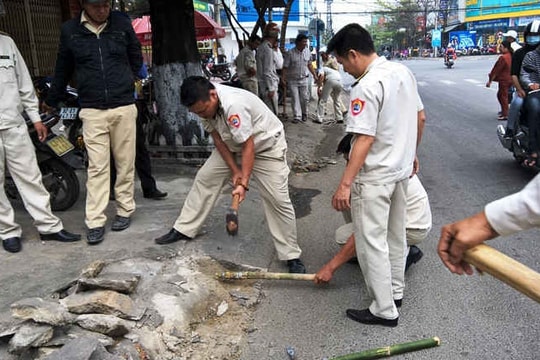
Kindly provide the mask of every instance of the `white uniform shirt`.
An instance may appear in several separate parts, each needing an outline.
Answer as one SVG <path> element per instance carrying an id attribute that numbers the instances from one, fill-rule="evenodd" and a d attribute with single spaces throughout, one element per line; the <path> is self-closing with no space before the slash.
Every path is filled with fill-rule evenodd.
<path id="1" fill-rule="evenodd" d="M 246 72 L 250 69 L 257 69 L 257 65 L 254 51 L 247 45 L 242 48 L 239 54 L 236 61 L 237 69 L 237 73 L 241 80 L 245 80 L 251 78 Z M 257 78 L 253 77 L 255 79 Z"/>
<path id="2" fill-rule="evenodd" d="M 25 124 L 25 120 L 21 114 L 24 110 L 33 123 L 41 121 L 39 114 L 38 101 L 30 74 L 20 53 L 13 40 L 8 36 L 0 34 L 0 130 L 3 130 Z"/>
<path id="3" fill-rule="evenodd" d="M 276 91 L 278 90 L 279 78 L 277 74 L 276 67 L 274 52 L 272 46 L 268 40 L 264 40 L 261 44 L 257 49 L 256 55 L 257 67 L 257 76 L 260 86 L 261 90 Z"/>
<path id="4" fill-rule="evenodd" d="M 200 119 L 206 131 L 210 132 L 216 130 L 231 152 L 241 152 L 243 143 L 251 136 L 254 136 L 255 154 L 259 154 L 271 149 L 280 137 L 284 136 L 283 125 L 281 121 L 271 112 L 260 98 L 248 91 L 241 89 L 215 84 L 215 86 L 220 102 L 216 116 L 211 119 Z"/>
<path id="5" fill-rule="evenodd" d="M 276 69 L 281 70 L 283 67 L 284 59 L 280 49 L 278 48 L 279 49 L 274 49 L 274 60 L 276 68 Z"/>
<path id="6" fill-rule="evenodd" d="M 330 81 L 334 81 L 342 83 L 341 82 L 341 75 L 338 70 L 336 70 L 326 66 L 323 66 L 322 70 L 321 71 L 323 72 L 325 76 L 325 80 Z"/>
<path id="7" fill-rule="evenodd" d="M 308 77 L 309 73 L 307 65 L 310 60 L 311 56 L 308 48 L 306 47 L 303 51 L 299 51 L 296 47 L 287 52 L 284 57 L 283 67 L 288 69 L 286 74 L 288 80 L 300 80 Z"/>
<path id="8" fill-rule="evenodd" d="M 490 224 L 497 233 L 501 235 L 509 235 L 516 232 L 536 227 L 540 227 L 540 175 L 536 175 L 526 186 L 524 189 L 517 193 L 513 194 L 492 202 L 486 205 L 485 210 L 486 216 Z"/>
<path id="9" fill-rule="evenodd" d="M 406 67 L 398 63 L 388 61 L 382 57 L 377 57 L 368 67 L 364 75 L 351 90 L 350 99 L 349 115 L 346 132 L 374 136 L 375 140 L 369 151 L 362 168 L 355 179 L 363 183 L 380 184 L 397 182 L 408 178 L 412 172 L 413 162 L 416 151 L 418 102 L 419 98 L 416 81 L 410 70 Z"/>

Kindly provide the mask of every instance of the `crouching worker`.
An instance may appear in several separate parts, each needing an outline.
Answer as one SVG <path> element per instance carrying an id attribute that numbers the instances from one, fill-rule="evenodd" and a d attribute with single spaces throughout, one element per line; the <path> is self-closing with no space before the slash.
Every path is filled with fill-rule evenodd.
<path id="1" fill-rule="evenodd" d="M 203 77 L 193 76 L 184 80 L 181 89 L 181 102 L 193 113 L 199 116 L 205 128 L 212 136 L 216 148 L 197 173 L 193 186 L 188 194 L 181 212 L 173 227 L 167 234 L 155 239 L 157 244 L 166 244 L 181 240 L 190 240 L 196 236 L 217 200 L 222 189 L 230 180 L 234 184 L 232 195 L 238 194 L 241 202 L 246 197 L 252 175 L 257 185 L 262 198 L 266 218 L 279 259 L 287 262 L 289 273 L 305 273 L 305 267 L 299 258 L 301 251 L 297 243 L 297 232 L 295 214 L 289 194 L 288 183 L 289 170 L 286 159 L 287 146 L 282 122 L 264 104 L 257 96 L 246 90 L 213 84 Z"/>

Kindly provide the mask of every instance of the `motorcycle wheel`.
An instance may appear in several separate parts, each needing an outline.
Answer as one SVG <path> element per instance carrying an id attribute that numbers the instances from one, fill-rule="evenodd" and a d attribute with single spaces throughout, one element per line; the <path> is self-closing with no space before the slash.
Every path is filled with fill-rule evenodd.
<path id="1" fill-rule="evenodd" d="M 229 81 L 231 79 L 232 75 L 229 69 L 225 69 L 227 70 L 224 70 L 220 77 L 221 77 L 221 79 L 225 81 Z"/>
<path id="2" fill-rule="evenodd" d="M 74 170 L 56 158 L 51 158 L 39 164 L 40 170 L 41 170 L 43 183 L 50 195 L 50 203 L 52 211 L 63 211 L 68 209 L 75 204 L 79 197 L 80 187 L 78 178 Z"/>

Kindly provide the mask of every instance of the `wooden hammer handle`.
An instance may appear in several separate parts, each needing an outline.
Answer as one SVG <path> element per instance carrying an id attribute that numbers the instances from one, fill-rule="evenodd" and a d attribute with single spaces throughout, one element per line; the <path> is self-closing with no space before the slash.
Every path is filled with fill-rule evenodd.
<path id="1" fill-rule="evenodd" d="M 480 270 L 489 274 L 505 283 L 534 300 L 540 303 L 540 274 L 519 262 L 509 257 L 487 245 L 482 244 L 466 251 L 464 255 L 464 260 Z"/>
<path id="2" fill-rule="evenodd" d="M 232 209 L 237 211 L 239 207 L 240 199 L 240 195 L 238 194 L 234 194 L 233 197 L 232 201 L 231 208 Z"/>

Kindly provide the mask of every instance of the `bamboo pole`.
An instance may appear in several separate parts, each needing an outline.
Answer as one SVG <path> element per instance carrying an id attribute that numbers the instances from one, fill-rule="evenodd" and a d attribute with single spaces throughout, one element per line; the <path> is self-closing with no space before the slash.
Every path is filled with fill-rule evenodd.
<path id="1" fill-rule="evenodd" d="M 440 339 L 437 337 L 433 337 L 415 341 L 397 344 L 385 347 L 378 348 L 336 357 L 330 360 L 355 360 L 376 359 L 419 350 L 434 347 L 440 345 Z"/>
<path id="2" fill-rule="evenodd" d="M 222 272 L 215 274 L 216 279 L 221 280 L 238 280 L 255 279 L 278 280 L 296 280 L 313 281 L 316 274 L 308 274 L 286 273 L 260 272 Z"/>
<path id="3" fill-rule="evenodd" d="M 540 274 L 526 266 L 485 244 L 481 244 L 466 251 L 464 255 L 464 260 L 481 271 L 489 274 L 510 286 L 539 303 L 540 303 Z"/>

